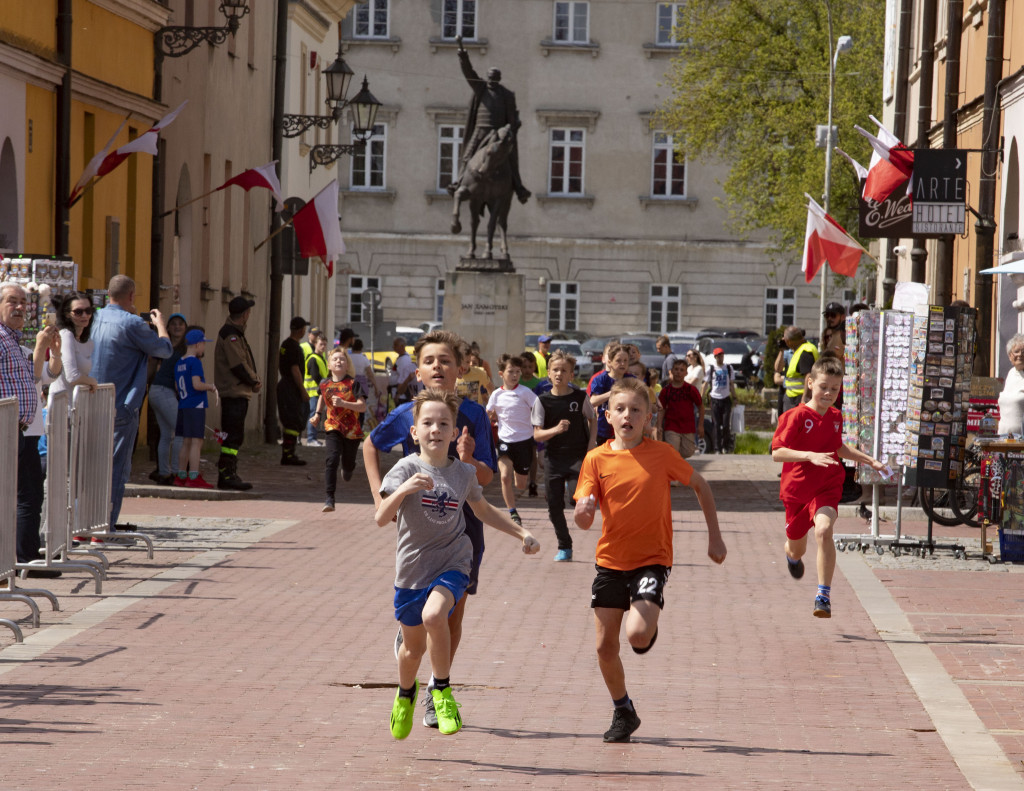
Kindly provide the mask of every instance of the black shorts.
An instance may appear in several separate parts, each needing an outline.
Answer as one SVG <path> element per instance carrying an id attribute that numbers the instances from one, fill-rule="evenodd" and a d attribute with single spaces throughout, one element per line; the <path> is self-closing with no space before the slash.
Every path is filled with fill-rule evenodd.
<path id="1" fill-rule="evenodd" d="M 206 409 L 201 407 L 194 408 L 179 408 L 177 415 L 175 433 L 177 436 L 185 438 L 196 438 L 203 439 L 205 436 L 205 413 Z"/>
<path id="2" fill-rule="evenodd" d="M 511 461 L 515 472 L 521 475 L 529 474 L 534 457 L 535 441 L 532 437 L 522 441 L 509 443 L 502 441 L 498 443 L 498 457 L 507 456 Z"/>
<path id="3" fill-rule="evenodd" d="M 660 609 L 664 609 L 664 590 L 672 568 L 661 565 L 652 565 L 626 571 L 607 569 L 595 564 L 597 574 L 593 582 L 591 608 L 607 608 L 629 610 L 631 602 L 639 600 L 651 601 L 657 605 Z"/>

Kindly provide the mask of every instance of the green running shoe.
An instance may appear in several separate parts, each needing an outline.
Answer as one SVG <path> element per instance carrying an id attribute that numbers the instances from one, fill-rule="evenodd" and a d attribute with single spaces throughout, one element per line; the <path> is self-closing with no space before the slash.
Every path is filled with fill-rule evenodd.
<path id="1" fill-rule="evenodd" d="M 412 698 L 407 698 L 400 696 L 400 687 L 396 695 L 391 714 L 390 725 L 391 736 L 399 740 L 406 738 L 412 730 L 413 712 L 419 687 L 418 680 L 414 684 Z"/>
<path id="2" fill-rule="evenodd" d="M 461 705 L 454 700 L 451 687 L 447 687 L 443 690 L 435 689 L 431 691 L 433 697 L 440 734 L 450 735 L 459 731 L 462 726 L 462 720 L 458 710 Z"/>

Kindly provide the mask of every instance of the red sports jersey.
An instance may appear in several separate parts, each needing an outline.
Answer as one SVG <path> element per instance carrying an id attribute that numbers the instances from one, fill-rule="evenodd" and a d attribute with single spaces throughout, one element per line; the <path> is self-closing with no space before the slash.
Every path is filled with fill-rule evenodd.
<path id="1" fill-rule="evenodd" d="M 845 475 L 844 467 L 837 452 L 842 444 L 843 422 L 841 412 L 831 406 L 822 416 L 806 404 L 801 404 L 781 415 L 772 443 L 772 449 L 782 448 L 831 454 L 839 463 L 825 467 L 816 466 L 809 462 L 787 462 L 783 464 L 780 492 L 780 500 L 806 503 L 816 494 L 832 489 L 841 491 Z"/>

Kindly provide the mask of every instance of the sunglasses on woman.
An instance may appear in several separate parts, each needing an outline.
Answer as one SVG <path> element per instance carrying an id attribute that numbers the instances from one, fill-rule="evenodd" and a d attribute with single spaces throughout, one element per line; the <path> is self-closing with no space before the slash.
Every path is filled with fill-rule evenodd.
<path id="1" fill-rule="evenodd" d="M 73 316 L 79 317 L 87 315 L 91 315 L 95 312 L 93 307 L 74 309 L 70 311 Z"/>

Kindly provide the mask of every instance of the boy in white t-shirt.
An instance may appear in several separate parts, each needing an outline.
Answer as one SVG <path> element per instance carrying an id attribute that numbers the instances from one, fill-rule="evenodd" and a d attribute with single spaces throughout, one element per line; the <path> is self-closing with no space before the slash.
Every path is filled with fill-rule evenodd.
<path id="1" fill-rule="evenodd" d="M 498 431 L 498 465 L 503 497 L 513 521 L 521 525 L 522 521 L 516 509 L 516 490 L 525 489 L 535 450 L 532 421 L 532 409 L 538 397 L 533 391 L 519 383 L 522 372 L 523 359 L 505 354 L 499 359 L 499 369 L 502 386 L 491 393 L 486 406 L 487 412 Z"/>

